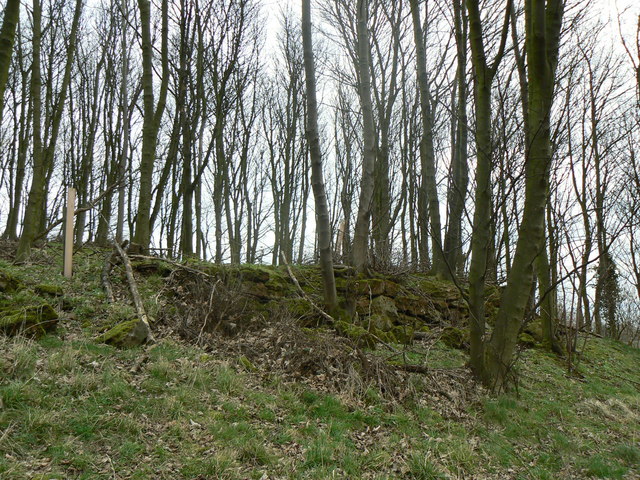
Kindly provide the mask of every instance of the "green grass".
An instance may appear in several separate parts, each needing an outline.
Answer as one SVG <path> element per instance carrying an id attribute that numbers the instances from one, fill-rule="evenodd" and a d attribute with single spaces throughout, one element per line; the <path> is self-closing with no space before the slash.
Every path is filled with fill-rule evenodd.
<path id="1" fill-rule="evenodd" d="M 640 351 L 612 341 L 591 338 L 577 367 L 579 375 L 568 375 L 566 366 L 554 356 L 537 349 L 524 351 L 518 364 L 520 382 L 517 391 L 496 397 L 482 392 L 469 399 L 434 397 L 418 375 L 413 382 L 417 397 L 401 405 L 385 405 L 379 392 L 371 388 L 359 401 L 286 380 L 271 372 L 251 372 L 236 361 L 167 338 L 150 347 L 122 351 L 93 341 L 101 325 L 128 316 L 127 308 L 106 306 L 97 281 L 104 255 L 86 250 L 72 280 L 62 280 L 52 266 L 13 267 L 1 262 L 28 285 L 61 282 L 76 318 L 62 320 L 58 333 L 36 340 L 0 338 L 0 478 L 9 480 L 29 478 L 102 479 L 124 478 L 197 479 L 293 478 L 298 479 L 355 478 L 393 479 L 498 478 L 529 479 L 640 478 Z M 467 359 L 465 353 L 437 344 L 427 352 L 406 352 L 407 361 L 444 369 L 461 367 Z M 157 277 L 143 287 L 149 291 L 158 288 Z M 447 403 L 461 401 L 464 408 L 450 409 Z"/>

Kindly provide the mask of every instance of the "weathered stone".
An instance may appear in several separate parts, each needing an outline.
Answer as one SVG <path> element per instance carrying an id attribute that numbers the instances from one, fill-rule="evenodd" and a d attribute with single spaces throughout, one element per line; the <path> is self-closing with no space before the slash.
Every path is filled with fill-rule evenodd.
<path id="1" fill-rule="evenodd" d="M 239 271 L 242 280 L 250 282 L 261 283 L 265 283 L 270 280 L 271 274 L 268 268 L 264 266 L 260 265 L 251 265 L 248 264 L 240 266 Z"/>
<path id="2" fill-rule="evenodd" d="M 433 307 L 428 298 L 412 295 L 396 296 L 396 304 L 398 311 L 414 317 L 430 317 L 434 315 Z"/>
<path id="3" fill-rule="evenodd" d="M 401 287 L 396 283 L 390 280 L 381 278 L 368 278 L 370 279 L 360 278 L 353 281 L 352 280 L 351 289 L 354 294 L 358 295 L 375 297 L 377 296 L 384 295 L 394 297 L 400 292 Z"/>
<path id="4" fill-rule="evenodd" d="M 542 320 L 538 317 L 524 325 L 522 329 L 522 333 L 525 333 L 529 335 L 537 342 L 541 343 L 545 340 L 544 336 L 544 332 L 542 322 Z"/>
<path id="5" fill-rule="evenodd" d="M 0 271 L 0 292 L 7 293 L 12 293 L 20 290 L 24 288 L 23 283 L 17 278 L 5 271 Z"/>
<path id="6" fill-rule="evenodd" d="M 440 340 L 446 345 L 451 348 L 460 349 L 464 349 L 468 348 L 469 342 L 469 331 L 466 329 L 462 329 L 454 327 L 446 327 L 441 334 Z"/>
<path id="7" fill-rule="evenodd" d="M 363 328 L 364 326 L 368 330 L 372 330 L 374 329 L 382 331 L 390 331 L 394 327 L 394 323 L 392 319 L 385 315 L 376 313 L 362 319 Z"/>
<path id="8" fill-rule="evenodd" d="M 392 298 L 385 296 L 379 296 L 374 298 L 371 302 L 371 310 L 372 314 L 376 314 L 381 315 L 388 318 L 393 321 L 398 320 L 398 310 L 394 301 Z"/>
<path id="9" fill-rule="evenodd" d="M 0 310 L 0 330 L 8 335 L 25 334 L 31 336 L 40 336 L 45 333 L 55 330 L 58 322 L 58 315 L 52 306 L 46 303 L 41 303 L 43 304 L 16 308 L 6 307 Z"/>
<path id="10" fill-rule="evenodd" d="M 122 348 L 128 348 L 140 345 L 146 341 L 150 333 L 147 325 L 139 319 L 132 319 L 118 324 L 113 327 L 101 335 L 96 340 L 97 342 L 104 343 Z"/>
<path id="11" fill-rule="evenodd" d="M 59 285 L 41 284 L 34 287 L 34 291 L 39 295 L 55 297 L 60 297 L 64 295 L 63 289 Z"/>
<path id="12" fill-rule="evenodd" d="M 363 347 L 373 348 L 377 342 L 373 336 L 363 327 L 346 321 L 338 321 L 335 325 L 336 330 L 341 334 L 355 342 L 358 346 Z"/>
<path id="13" fill-rule="evenodd" d="M 519 334 L 518 339 L 519 343 L 525 347 L 530 348 L 531 348 L 535 347 L 538 343 L 533 336 L 525 332 Z"/>

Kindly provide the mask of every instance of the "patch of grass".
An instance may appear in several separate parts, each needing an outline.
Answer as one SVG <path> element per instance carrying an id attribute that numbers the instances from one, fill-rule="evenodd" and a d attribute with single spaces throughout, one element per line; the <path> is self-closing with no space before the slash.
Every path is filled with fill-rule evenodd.
<path id="1" fill-rule="evenodd" d="M 419 375 L 410 380 L 417 393 L 410 401 L 400 405 L 388 404 L 376 389 L 370 388 L 361 400 L 330 393 L 312 378 L 297 384 L 275 372 L 237 371 L 235 354 L 229 360 L 175 340 L 160 339 L 157 344 L 124 351 L 92 341 L 99 326 L 131 311 L 129 307 L 108 307 L 99 286 L 99 274 L 106 251 L 86 249 L 79 252 L 76 274 L 72 280 L 61 279 L 55 264 L 60 254 L 58 245 L 39 253 L 45 261 L 22 267 L 7 266 L 30 288 L 39 283 L 60 284 L 77 320 L 63 319 L 64 338 L 52 334 L 35 341 L 20 338 L 0 339 L 0 478 L 10 480 L 29 478 L 108 479 L 116 472 L 123 478 L 219 479 L 272 478 L 324 479 L 328 478 L 423 479 L 460 478 L 512 479 L 640 478 L 640 457 L 637 422 L 640 417 L 639 351 L 608 340 L 590 338 L 577 368 L 583 378 L 567 375 L 564 363 L 541 349 L 523 351 L 518 364 L 519 390 L 496 397 L 443 384 L 432 385 Z M 415 344 L 404 356 L 409 363 L 462 372 L 468 354 L 437 344 L 428 351 Z M 140 277 L 140 289 L 150 310 L 158 309 L 152 294 L 162 284 L 158 276 Z M 390 353 L 381 349 L 375 353 L 386 357 Z"/>
<path id="2" fill-rule="evenodd" d="M 408 476 L 409 478 L 417 480 L 443 480 L 448 477 L 443 473 L 430 461 L 429 456 L 422 453 L 411 455 L 408 462 L 409 469 Z"/>
<path id="3" fill-rule="evenodd" d="M 627 444 L 620 444 L 615 447 L 612 452 L 613 456 L 623 461 L 626 465 L 631 466 L 636 466 L 636 467 L 640 465 L 640 448 Z"/>

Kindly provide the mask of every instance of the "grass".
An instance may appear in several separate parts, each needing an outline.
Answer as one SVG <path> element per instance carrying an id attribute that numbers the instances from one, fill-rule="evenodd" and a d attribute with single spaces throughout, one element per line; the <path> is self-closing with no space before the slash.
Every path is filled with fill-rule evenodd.
<path id="1" fill-rule="evenodd" d="M 419 376 L 414 383 L 419 395 L 411 402 L 392 406 L 382 404 L 379 393 L 371 389 L 360 402 L 285 380 L 272 373 L 249 371 L 237 362 L 167 338 L 150 347 L 120 350 L 93 342 L 100 325 L 127 313 L 105 306 L 95 279 L 104 256 L 87 252 L 72 281 L 62 281 L 50 266 L 16 268 L 3 263 L 28 284 L 61 281 L 77 318 L 63 319 L 58 332 L 35 341 L 19 338 L 0 338 L 0 478 L 7 479 L 236 479 L 285 478 L 298 479 L 363 478 L 382 479 L 511 478 L 515 479 L 640 478 L 640 351 L 608 340 L 590 339 L 578 366 L 578 375 L 568 375 L 561 361 L 539 349 L 523 351 L 518 365 L 520 381 L 516 392 L 496 397 L 481 393 L 456 410 L 447 408 L 458 399 L 436 398 L 422 387 Z M 445 368 L 461 366 L 466 355 L 437 343 L 428 353 L 407 353 L 409 361 Z"/>

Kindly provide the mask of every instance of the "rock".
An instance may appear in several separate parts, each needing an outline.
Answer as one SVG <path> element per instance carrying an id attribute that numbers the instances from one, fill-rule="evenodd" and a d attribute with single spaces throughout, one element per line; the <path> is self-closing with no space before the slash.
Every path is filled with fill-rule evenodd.
<path id="1" fill-rule="evenodd" d="M 387 316 L 382 314 L 377 313 L 371 315 L 368 317 L 363 317 L 362 320 L 363 327 L 365 327 L 371 331 L 375 330 L 385 332 L 390 331 L 394 326 L 392 319 Z"/>
<path id="2" fill-rule="evenodd" d="M 523 346 L 527 348 L 532 348 L 539 344 L 538 343 L 533 336 L 525 332 L 519 334 L 518 338 L 518 342 Z"/>
<path id="3" fill-rule="evenodd" d="M 3 271 L 0 271 L 0 292 L 7 293 L 11 293 L 24 289 L 24 284 L 20 280 L 7 272 Z"/>
<path id="4" fill-rule="evenodd" d="M 16 308 L 8 307 L 0 309 L 0 330 L 6 334 L 13 335 L 23 333 L 30 336 L 40 336 L 48 332 L 55 330 L 58 322 L 58 315 L 52 306 L 46 303 L 41 303 L 43 304 Z"/>
<path id="5" fill-rule="evenodd" d="M 168 277 L 173 271 L 171 267 L 165 263 L 160 260 L 148 260 L 135 260 L 131 261 L 131 265 L 133 270 L 143 275 L 158 275 L 162 277 Z"/>
<path id="6" fill-rule="evenodd" d="M 243 265 L 239 268 L 239 273 L 242 280 L 249 282 L 262 283 L 267 283 L 270 279 L 270 272 L 268 268 L 264 266 L 258 265 L 251 265 L 247 264 Z"/>
<path id="7" fill-rule="evenodd" d="M 403 313 L 412 317 L 417 317 L 431 319 L 437 315 L 431 303 L 428 298 L 411 295 L 407 295 L 405 296 L 400 296 L 396 297 L 395 301 L 398 311 Z"/>
<path id="8" fill-rule="evenodd" d="M 364 328 L 362 326 L 356 325 L 347 321 L 337 321 L 335 324 L 335 328 L 339 333 L 355 342 L 358 346 L 372 348 L 376 346 L 377 340 Z"/>
<path id="9" fill-rule="evenodd" d="M 55 285 L 45 284 L 41 284 L 34 287 L 34 291 L 39 295 L 55 297 L 62 297 L 64 294 L 62 287 Z"/>
<path id="10" fill-rule="evenodd" d="M 466 349 L 469 344 L 469 331 L 454 327 L 446 327 L 441 334 L 440 339 L 444 344 L 450 348 L 459 349 Z"/>
<path id="11" fill-rule="evenodd" d="M 545 340 L 543 331 L 542 320 L 538 317 L 524 325 L 522 329 L 522 333 L 525 333 L 532 337 L 536 342 L 541 343 Z"/>
<path id="12" fill-rule="evenodd" d="M 266 302 L 272 298 L 272 294 L 264 283 L 258 282 L 254 283 L 254 282 L 247 281 L 242 283 L 242 292 L 250 296 L 254 297 L 258 300 L 262 302 Z"/>
<path id="13" fill-rule="evenodd" d="M 377 278 L 363 279 L 365 278 L 360 278 L 354 281 L 353 281 L 351 285 L 353 293 L 357 295 L 374 297 L 384 295 L 391 297 L 395 297 L 399 292 L 401 288 L 398 284 L 388 279 Z"/>
<path id="14" fill-rule="evenodd" d="M 381 295 L 373 299 L 370 306 L 372 314 L 377 314 L 386 317 L 392 321 L 398 320 L 398 310 L 395 303 L 393 299 L 389 297 Z"/>
<path id="15" fill-rule="evenodd" d="M 123 348 L 127 348 L 137 346 L 143 344 L 147 339 L 150 333 L 147 325 L 137 318 L 136 319 L 128 320 L 118 324 L 98 337 L 95 341 Z"/>

